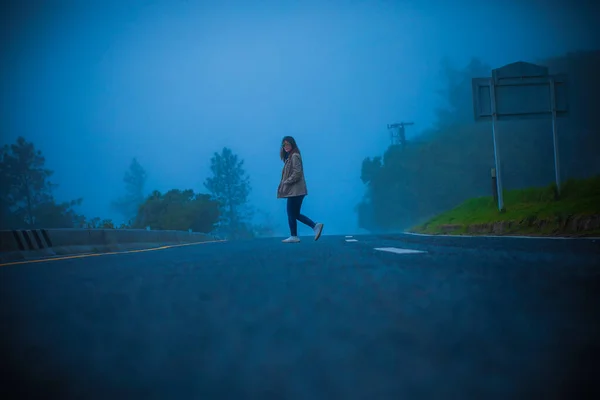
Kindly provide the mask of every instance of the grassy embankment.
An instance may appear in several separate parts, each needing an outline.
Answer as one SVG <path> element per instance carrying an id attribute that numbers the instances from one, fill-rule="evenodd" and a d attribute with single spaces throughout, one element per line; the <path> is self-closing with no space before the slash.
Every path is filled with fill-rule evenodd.
<path id="1" fill-rule="evenodd" d="M 423 224 L 410 229 L 411 232 L 433 234 L 491 234 L 557 236 L 600 236 L 600 174 L 591 178 L 578 180 L 570 179 L 562 185 L 560 200 L 555 198 L 556 188 L 555 184 L 542 188 L 531 188 L 519 190 L 504 191 L 505 213 L 500 213 L 492 196 L 469 199 L 458 206 L 431 219 Z"/>

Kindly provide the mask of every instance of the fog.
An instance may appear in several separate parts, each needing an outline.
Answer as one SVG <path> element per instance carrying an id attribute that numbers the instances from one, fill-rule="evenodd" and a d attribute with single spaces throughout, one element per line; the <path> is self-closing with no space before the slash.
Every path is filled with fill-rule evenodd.
<path id="1" fill-rule="evenodd" d="M 123 192 L 122 176 L 135 156 L 148 173 L 147 190 L 191 189 L 206 193 L 203 183 L 210 173 L 210 157 L 226 145 L 243 159 L 253 188 L 249 199 L 252 206 L 271 215 L 279 223 L 278 232 L 286 234 L 285 202 L 275 197 L 282 166 L 278 153 L 283 135 L 294 135 L 303 156 L 308 192 L 302 211 L 314 219 L 326 223 L 326 234 L 360 233 L 355 208 L 365 191 L 360 175 L 362 159 L 384 154 L 391 140 L 386 125 L 406 120 L 416 124 L 406 128 L 409 140 L 435 124 L 434 111 L 444 102 L 437 93 L 441 85 L 440 62 L 444 57 L 460 68 L 475 56 L 495 68 L 517 61 L 533 61 L 574 51 L 600 48 L 599 36 L 593 34 L 595 14 L 584 4 L 544 1 L 447 2 L 439 1 L 337 1 L 328 6 L 315 2 L 272 1 L 254 2 L 141 1 L 89 3 L 61 1 L 38 4 L 23 1 L 2 12 L 2 60 L 0 106 L 2 143 L 11 143 L 22 135 L 44 153 L 47 167 L 55 171 L 52 180 L 60 186 L 53 192 L 58 200 L 84 199 L 78 210 L 85 215 L 121 220 L 109 204 Z"/>

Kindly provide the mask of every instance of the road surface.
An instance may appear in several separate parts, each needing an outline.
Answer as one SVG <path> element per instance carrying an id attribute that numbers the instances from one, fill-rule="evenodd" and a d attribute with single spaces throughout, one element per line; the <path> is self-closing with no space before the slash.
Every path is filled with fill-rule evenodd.
<path id="1" fill-rule="evenodd" d="M 3 390 L 19 390 L 22 395 L 44 394 L 36 398 L 87 399 L 442 399 L 458 398 L 521 399 L 588 398 L 599 368 L 600 241 L 585 240 L 553 240 L 494 238 L 435 238 L 401 235 L 393 236 L 324 236 L 317 243 L 305 237 L 300 244 L 282 244 L 278 238 L 184 246 L 152 251 L 97 256 L 0 267 L 0 323 L 2 327 Z"/>

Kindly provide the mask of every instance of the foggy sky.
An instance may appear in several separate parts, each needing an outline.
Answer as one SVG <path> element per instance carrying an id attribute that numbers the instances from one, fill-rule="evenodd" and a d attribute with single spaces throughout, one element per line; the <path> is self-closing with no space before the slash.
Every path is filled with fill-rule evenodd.
<path id="1" fill-rule="evenodd" d="M 441 1 L 339 1 L 326 6 L 315 2 L 203 2 L 158 1 L 98 2 L 24 2 L 2 12 L 2 68 L 0 78 L 1 143 L 12 143 L 21 134 L 42 150 L 59 186 L 55 193 L 58 200 L 85 198 L 79 210 L 89 217 L 121 219 L 108 205 L 123 192 L 122 176 L 134 156 L 148 172 L 147 191 L 191 188 L 203 192 L 212 154 L 227 146 L 244 159 L 253 187 L 250 199 L 254 207 L 270 212 L 286 231 L 285 203 L 275 197 L 282 166 L 277 154 L 282 136 L 294 135 L 303 154 L 309 193 L 302 210 L 312 218 L 326 223 L 326 233 L 357 233 L 357 217 L 353 210 L 365 191 L 359 178 L 362 158 L 381 155 L 389 144 L 388 123 L 413 120 L 417 125 L 406 129 L 409 138 L 433 124 L 433 110 L 439 105 L 439 67 L 443 56 L 462 68 L 474 55 L 495 68 L 516 61 L 534 61 L 572 51 L 600 48 L 598 37 L 592 34 L 594 14 L 589 10 L 550 1 L 445 2 Z"/>

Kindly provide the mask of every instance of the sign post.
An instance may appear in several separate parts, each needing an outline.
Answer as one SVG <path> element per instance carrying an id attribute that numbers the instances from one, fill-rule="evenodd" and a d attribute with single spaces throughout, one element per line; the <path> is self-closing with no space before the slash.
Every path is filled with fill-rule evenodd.
<path id="1" fill-rule="evenodd" d="M 499 150 L 497 140 L 497 120 L 496 97 L 495 88 L 492 82 L 490 85 L 490 102 L 492 117 L 492 132 L 494 153 L 495 165 L 496 180 L 497 190 L 497 196 L 498 208 L 500 212 L 504 212 L 505 210 L 503 198 L 503 190 L 501 168 L 501 164 Z"/>
<path id="2" fill-rule="evenodd" d="M 557 118 L 568 115 L 567 86 L 566 75 L 549 75 L 546 67 L 524 62 L 516 62 L 494 70 L 491 78 L 474 78 L 472 82 L 474 115 L 475 121 L 491 120 L 494 149 L 496 180 L 498 195 L 498 208 L 501 212 L 505 211 L 502 186 L 500 154 L 498 146 L 498 122 L 505 120 L 516 120 L 551 117 L 554 149 L 554 156 L 555 178 L 557 189 L 557 194 L 560 194 L 560 177 L 559 146 L 557 128 Z"/>
<path id="3" fill-rule="evenodd" d="M 549 81 L 551 97 L 552 113 L 552 120 L 553 142 L 554 152 L 555 174 L 555 178 L 557 189 L 557 193 L 560 197 L 560 186 L 561 181 L 560 176 L 560 167 L 558 145 L 557 124 L 556 95 L 555 84 L 554 79 L 550 76 Z"/>

